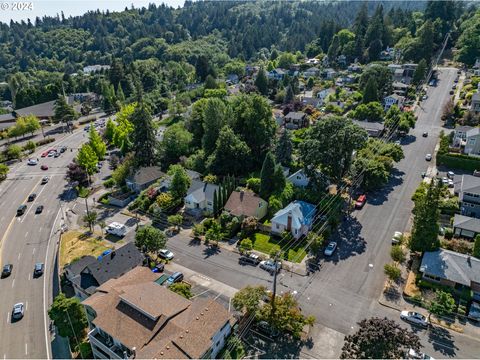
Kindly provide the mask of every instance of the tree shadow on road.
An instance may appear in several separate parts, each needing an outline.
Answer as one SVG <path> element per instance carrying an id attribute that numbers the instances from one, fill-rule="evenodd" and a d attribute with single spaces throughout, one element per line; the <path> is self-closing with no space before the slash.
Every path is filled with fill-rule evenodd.
<path id="1" fill-rule="evenodd" d="M 416 136 L 410 134 L 406 136 L 401 140 L 401 144 L 404 145 L 408 145 L 416 141 Z"/>
<path id="2" fill-rule="evenodd" d="M 219 246 L 205 246 L 204 250 L 203 251 L 204 256 L 205 254 L 205 259 L 206 259 L 214 255 L 220 254 L 221 250 Z"/>
<path id="3" fill-rule="evenodd" d="M 376 206 L 384 205 L 382 204 L 387 200 L 390 193 L 397 187 L 403 183 L 403 177 L 405 174 L 404 172 L 397 169 L 393 169 L 388 183 L 383 187 L 379 190 L 371 193 L 369 193 L 367 203 Z"/>
<path id="4" fill-rule="evenodd" d="M 366 241 L 360 234 L 362 226 L 358 220 L 354 217 L 348 216 L 342 223 L 341 225 L 333 235 L 332 240 L 336 241 L 338 245 L 338 249 L 332 256 L 324 258 L 327 261 L 337 263 L 337 262 L 362 253 L 366 250 Z"/>
<path id="5" fill-rule="evenodd" d="M 436 326 L 431 328 L 428 332 L 428 342 L 430 342 L 435 351 L 439 352 L 443 355 L 450 357 L 454 357 L 458 348 L 455 344 L 454 340 L 453 340 L 451 335 L 448 330 L 442 327 Z"/>
<path id="6" fill-rule="evenodd" d="M 262 359 L 296 359 L 300 358 L 300 353 L 304 343 L 300 340 L 296 340 L 286 336 L 281 337 L 274 340 L 267 337 L 255 331 L 250 330 L 249 335 L 246 337 L 247 347 L 253 348 L 249 352 L 250 354 L 254 348 L 255 357 Z"/>

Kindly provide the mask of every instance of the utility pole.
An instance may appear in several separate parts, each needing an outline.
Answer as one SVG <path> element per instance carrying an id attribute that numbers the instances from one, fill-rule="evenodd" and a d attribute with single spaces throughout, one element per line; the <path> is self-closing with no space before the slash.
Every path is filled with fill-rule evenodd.
<path id="1" fill-rule="evenodd" d="M 276 288 L 277 282 L 277 275 L 278 271 L 277 267 L 278 259 L 280 252 L 277 252 L 274 259 L 274 264 L 275 268 L 274 272 L 273 287 L 271 303 L 271 313 L 270 315 L 272 319 L 273 319 L 275 311 Z"/>
<path id="2" fill-rule="evenodd" d="M 91 226 L 90 218 L 90 214 L 88 206 L 88 203 L 87 198 L 89 197 L 85 197 L 85 202 L 87 215 L 89 227 L 91 232 L 93 233 L 92 224 Z"/>

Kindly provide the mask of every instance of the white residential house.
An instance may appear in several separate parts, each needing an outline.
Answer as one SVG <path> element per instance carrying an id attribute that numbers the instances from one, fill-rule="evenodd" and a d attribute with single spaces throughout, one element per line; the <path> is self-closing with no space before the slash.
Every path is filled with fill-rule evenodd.
<path id="1" fill-rule="evenodd" d="M 295 239 L 298 239 L 302 236 L 307 235 L 313 222 L 316 207 L 309 203 L 302 201 L 294 201 L 276 213 L 271 220 L 271 232 L 276 235 L 280 235 L 285 231 L 290 232 Z"/>
<path id="2" fill-rule="evenodd" d="M 384 110 L 387 111 L 389 110 L 391 106 L 396 105 L 397 105 L 397 107 L 401 109 L 403 108 L 403 104 L 405 100 L 406 99 L 402 96 L 396 94 L 392 94 L 384 98 Z"/>
<path id="3" fill-rule="evenodd" d="M 324 104 L 326 100 L 326 99 L 330 94 L 334 93 L 334 90 L 331 88 L 326 88 L 328 89 L 323 89 L 318 92 L 317 94 L 317 98 L 321 99 L 322 104 Z"/>
<path id="4" fill-rule="evenodd" d="M 286 181 L 292 183 L 294 186 L 303 188 L 308 186 L 310 180 L 303 169 L 300 169 L 286 178 Z"/>
<path id="5" fill-rule="evenodd" d="M 470 110 L 476 113 L 479 113 L 480 111 L 480 90 L 477 90 L 477 92 L 473 94 L 471 101 L 471 103 Z M 479 86 L 480 88 L 480 85 Z"/>
<path id="6" fill-rule="evenodd" d="M 465 146 L 467 138 L 467 132 L 473 129 L 473 127 L 469 126 L 457 126 L 454 131 L 454 134 L 452 142 L 452 146 L 458 148 L 462 146 Z"/>
<path id="7" fill-rule="evenodd" d="M 464 153 L 471 156 L 480 156 L 480 128 L 476 127 L 466 132 L 466 139 L 465 144 Z"/>
<path id="8" fill-rule="evenodd" d="M 193 180 L 187 194 L 184 199 L 186 210 L 197 211 L 202 211 L 213 212 L 213 204 L 214 192 L 217 191 L 218 192 L 219 186 L 214 184 L 203 182 L 204 181 Z"/>

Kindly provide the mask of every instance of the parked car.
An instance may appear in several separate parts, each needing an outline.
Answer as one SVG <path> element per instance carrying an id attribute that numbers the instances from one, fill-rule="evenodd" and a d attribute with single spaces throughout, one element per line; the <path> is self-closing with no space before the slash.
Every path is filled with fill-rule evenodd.
<path id="1" fill-rule="evenodd" d="M 24 314 L 24 304 L 22 303 L 18 303 L 14 305 L 12 312 L 12 318 L 16 320 L 23 318 Z"/>
<path id="2" fill-rule="evenodd" d="M 398 231 L 395 231 L 394 236 L 392 238 L 392 244 L 398 244 L 402 242 L 403 237 L 403 233 Z"/>
<path id="3" fill-rule="evenodd" d="M 48 166 L 46 165 L 42 165 L 41 168 L 41 170 L 48 170 Z"/>
<path id="4" fill-rule="evenodd" d="M 272 275 L 276 270 L 277 274 L 281 269 L 282 265 L 279 261 L 275 263 L 275 261 L 271 259 L 267 260 L 265 260 L 260 262 L 260 268 L 261 268 L 271 273 Z"/>
<path id="5" fill-rule="evenodd" d="M 402 311 L 400 315 L 400 318 L 405 321 L 419 326 L 426 327 L 429 325 L 425 316 L 419 313 L 410 311 Z"/>
<path id="6" fill-rule="evenodd" d="M 279 336 L 280 334 L 280 332 L 276 329 L 271 326 L 268 322 L 264 321 L 261 321 L 257 323 L 255 327 L 257 331 L 266 335 L 272 338 L 275 338 Z"/>
<path id="7" fill-rule="evenodd" d="M 2 269 L 1 278 L 5 278 L 11 275 L 12 269 L 13 269 L 13 265 L 11 264 L 5 264 Z"/>
<path id="8" fill-rule="evenodd" d="M 454 187 L 454 183 L 452 179 L 449 179 L 448 182 L 448 187 L 453 188 Z"/>
<path id="9" fill-rule="evenodd" d="M 38 163 L 37 159 L 31 158 L 29 159 L 28 160 L 27 164 L 33 166 L 38 164 Z"/>
<path id="10" fill-rule="evenodd" d="M 422 172 L 421 175 L 422 178 L 425 178 L 426 176 L 426 172 Z"/>
<path id="11" fill-rule="evenodd" d="M 454 94 L 454 90 L 450 90 L 449 94 L 452 95 Z"/>
<path id="12" fill-rule="evenodd" d="M 56 151 L 50 151 L 47 156 L 48 157 L 54 157 L 54 156 L 56 153 Z"/>
<path id="13" fill-rule="evenodd" d="M 256 266 L 260 263 L 260 259 L 258 255 L 251 253 L 252 254 L 247 254 L 240 257 L 239 259 L 239 263 L 242 264 L 250 264 Z"/>
<path id="14" fill-rule="evenodd" d="M 424 137 L 428 137 L 428 132 L 423 132 L 422 135 Z"/>
<path id="15" fill-rule="evenodd" d="M 54 157 L 56 158 L 60 156 L 61 154 L 61 153 L 57 151 L 55 152 L 54 153 Z"/>
<path id="16" fill-rule="evenodd" d="M 35 194 L 37 193 L 33 193 L 29 195 L 28 198 L 28 202 L 30 202 L 34 201 L 37 195 Z"/>
<path id="17" fill-rule="evenodd" d="M 429 152 L 429 154 L 426 154 L 425 159 L 427 161 L 431 161 L 432 160 L 432 156 Z"/>
<path id="18" fill-rule="evenodd" d="M 424 353 L 418 353 L 413 349 L 410 348 L 405 358 L 408 359 L 414 359 L 431 360 L 435 360 L 435 359 L 428 355 Z"/>
<path id="19" fill-rule="evenodd" d="M 66 146 L 62 146 L 63 147 L 60 147 L 59 151 L 61 152 L 59 153 L 64 153 L 67 149 L 67 147 Z"/>
<path id="20" fill-rule="evenodd" d="M 35 214 L 39 214 L 43 212 L 44 206 L 42 205 L 38 205 L 40 206 L 37 206 L 35 213 Z"/>
<path id="21" fill-rule="evenodd" d="M 330 242 L 324 252 L 324 255 L 328 256 L 332 256 L 335 251 L 337 247 L 337 243 L 332 241 L 333 242 Z"/>
<path id="22" fill-rule="evenodd" d="M 42 263 L 36 263 L 34 267 L 34 274 L 33 272 L 34 277 L 39 277 L 43 274 L 44 270 L 44 264 Z"/>
<path id="23" fill-rule="evenodd" d="M 44 176 L 41 181 L 41 185 L 47 184 L 49 180 L 49 177 L 48 176 Z"/>
<path id="24" fill-rule="evenodd" d="M 23 204 L 19 206 L 17 210 L 17 216 L 20 216 L 24 214 L 27 208 L 28 207 L 24 204 Z"/>
<path id="25" fill-rule="evenodd" d="M 447 177 L 443 177 L 442 180 L 442 182 L 444 185 L 448 185 L 449 179 Z"/>
<path id="26" fill-rule="evenodd" d="M 163 249 L 159 251 L 159 256 L 164 259 L 169 260 L 173 259 L 174 258 L 174 254 L 170 250 L 164 249 Z"/>
<path id="27" fill-rule="evenodd" d="M 164 270 L 165 265 L 164 263 L 160 263 L 156 265 L 152 270 L 152 272 L 157 273 L 163 272 Z"/>
<path id="28" fill-rule="evenodd" d="M 480 321 L 480 303 L 478 302 L 472 301 L 468 315 L 468 318 L 475 321 Z"/>
<path id="29" fill-rule="evenodd" d="M 41 157 L 47 157 L 48 155 L 48 151 L 44 152 L 41 154 Z"/>
<path id="30" fill-rule="evenodd" d="M 172 274 L 166 281 L 167 286 L 169 286 L 173 284 L 174 283 L 182 281 L 184 277 L 182 272 L 176 272 Z"/>
<path id="31" fill-rule="evenodd" d="M 455 175 L 453 171 L 449 171 L 447 172 L 447 176 L 449 179 L 453 179 Z"/>
<path id="32" fill-rule="evenodd" d="M 362 209 L 366 202 L 366 195 L 364 194 L 359 196 L 355 203 L 355 208 L 358 209 Z"/>
<path id="33" fill-rule="evenodd" d="M 427 100 L 428 99 L 428 95 L 423 95 L 422 100 Z"/>

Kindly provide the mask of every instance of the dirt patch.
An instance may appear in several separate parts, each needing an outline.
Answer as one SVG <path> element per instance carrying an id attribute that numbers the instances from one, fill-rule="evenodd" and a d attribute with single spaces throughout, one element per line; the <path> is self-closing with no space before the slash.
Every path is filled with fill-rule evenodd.
<path id="1" fill-rule="evenodd" d="M 61 236 L 60 251 L 60 267 L 62 268 L 66 265 L 84 256 L 89 255 L 96 257 L 102 254 L 106 250 L 110 249 L 102 239 L 99 239 L 97 234 L 89 234 L 79 231 L 73 230 L 65 233 Z"/>
<path id="2" fill-rule="evenodd" d="M 407 278 L 406 287 L 405 285 L 404 292 L 405 296 L 410 297 L 418 297 L 422 295 L 421 291 L 416 284 L 416 276 L 415 272 L 411 271 L 410 271 Z"/>

